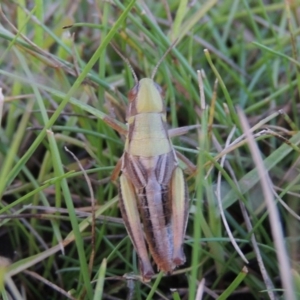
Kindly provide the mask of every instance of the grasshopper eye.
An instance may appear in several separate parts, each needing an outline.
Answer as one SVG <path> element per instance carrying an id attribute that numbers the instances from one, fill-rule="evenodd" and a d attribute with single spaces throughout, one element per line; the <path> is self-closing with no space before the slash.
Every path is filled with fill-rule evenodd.
<path id="1" fill-rule="evenodd" d="M 128 93 L 128 98 L 129 102 L 133 102 L 135 99 L 137 95 L 139 88 L 139 84 L 136 84 Z"/>
<path id="2" fill-rule="evenodd" d="M 155 83 L 154 84 L 156 88 L 160 94 L 163 99 L 165 96 L 165 92 L 159 84 Z"/>

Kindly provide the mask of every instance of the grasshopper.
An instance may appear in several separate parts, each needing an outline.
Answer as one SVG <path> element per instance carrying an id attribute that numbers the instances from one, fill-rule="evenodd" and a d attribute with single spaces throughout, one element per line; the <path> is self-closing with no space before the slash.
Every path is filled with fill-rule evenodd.
<path id="1" fill-rule="evenodd" d="M 127 230 L 138 256 L 141 275 L 144 281 L 150 281 L 154 273 L 148 254 L 147 245 L 157 267 L 165 273 L 170 274 L 176 267 L 185 263 L 185 256 L 183 250 L 183 245 L 188 217 L 189 201 L 187 185 L 182 170 L 178 165 L 177 153 L 173 147 L 170 137 L 181 135 L 190 129 L 198 127 L 197 125 L 167 130 L 166 115 L 166 107 L 164 101 L 164 93 L 161 87 L 152 80 L 159 65 L 171 48 L 170 47 L 155 68 L 151 77 L 138 80 L 127 59 L 125 59 L 129 65 L 135 79 L 135 85 L 128 93 L 129 104 L 126 117 L 128 130 L 126 136 L 124 152 L 111 176 L 114 181 L 121 171 L 118 188 L 121 213 Z M 180 155 L 180 160 L 184 156 Z M 123 59 L 125 58 L 118 52 Z"/>

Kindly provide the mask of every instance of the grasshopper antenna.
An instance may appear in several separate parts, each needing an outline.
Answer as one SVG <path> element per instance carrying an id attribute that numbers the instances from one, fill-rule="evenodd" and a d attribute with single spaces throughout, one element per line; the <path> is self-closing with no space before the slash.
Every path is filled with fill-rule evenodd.
<path id="1" fill-rule="evenodd" d="M 112 47 L 116 52 L 123 60 L 128 66 L 129 67 L 134 78 L 135 84 L 138 84 L 138 78 L 131 65 L 128 59 L 128 58 L 125 57 L 112 42 L 111 45 Z"/>
<path id="2" fill-rule="evenodd" d="M 177 38 L 169 47 L 162 57 L 160 59 L 156 65 L 151 75 L 151 79 L 154 80 L 154 75 L 155 77 L 158 68 L 162 62 L 169 53 L 173 48 L 177 42 L 178 40 Z"/>

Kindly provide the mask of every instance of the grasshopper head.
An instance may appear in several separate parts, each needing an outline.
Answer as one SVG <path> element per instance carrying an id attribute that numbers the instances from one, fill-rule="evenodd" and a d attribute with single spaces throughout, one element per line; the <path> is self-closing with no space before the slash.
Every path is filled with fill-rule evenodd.
<path id="1" fill-rule="evenodd" d="M 165 113 L 166 112 L 164 101 L 163 102 L 164 94 L 163 89 L 150 78 L 144 78 L 139 81 L 129 92 L 128 96 L 129 102 L 129 109 L 128 107 L 127 118 L 141 113 Z"/>

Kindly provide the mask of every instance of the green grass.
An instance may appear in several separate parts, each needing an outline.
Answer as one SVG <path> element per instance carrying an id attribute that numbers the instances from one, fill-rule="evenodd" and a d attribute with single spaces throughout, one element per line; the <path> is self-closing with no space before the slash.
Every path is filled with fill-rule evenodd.
<path id="1" fill-rule="evenodd" d="M 26 1 L 2 1 L 0 36 L 0 85 L 5 99 L 0 98 L 0 299 L 95 299 L 196 299 L 263 299 L 299 299 L 299 293 L 299 218 L 299 140 L 299 101 L 300 81 L 298 56 L 300 19 L 295 11 L 300 1 L 264 1 L 147 1 L 93 1 L 34 1 L 35 7 L 24 7 Z M 149 283 L 140 282 L 137 257 L 120 216 L 116 186 L 109 180 L 113 169 L 123 152 L 124 138 L 102 121 L 109 115 L 121 124 L 125 123 L 128 90 L 135 84 L 130 69 L 109 44 L 114 43 L 129 61 L 139 78 L 150 76 L 156 64 L 175 38 L 178 42 L 159 67 L 154 80 L 165 89 L 170 127 L 200 124 L 202 128 L 173 139 L 174 147 L 197 165 L 197 175 L 187 177 L 190 193 L 190 213 L 185 246 L 187 262 L 170 277 L 160 273 Z M 202 108 L 197 70 L 202 70 L 206 107 Z M 230 233 L 226 230 L 221 215 L 226 219 Z M 76 156 L 77 160 L 65 150 L 65 146 Z"/>

